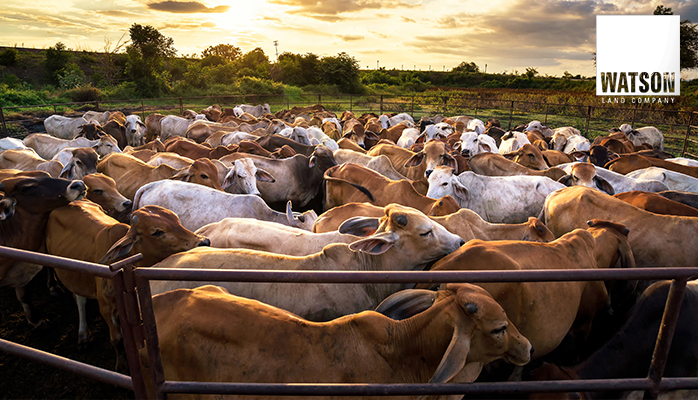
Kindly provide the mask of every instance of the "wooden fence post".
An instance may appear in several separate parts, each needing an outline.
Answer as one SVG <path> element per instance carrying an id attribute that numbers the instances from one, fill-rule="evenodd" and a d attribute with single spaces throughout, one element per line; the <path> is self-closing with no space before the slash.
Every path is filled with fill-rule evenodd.
<path id="1" fill-rule="evenodd" d="M 587 110 L 587 114 L 586 127 L 584 136 L 587 138 L 589 137 L 589 126 L 593 108 L 593 106 L 588 106 Z"/>
<path id="2" fill-rule="evenodd" d="M 692 124 L 693 126 L 694 117 L 698 112 L 694 111 L 693 110 L 690 115 L 685 137 L 682 151 L 681 156 L 684 157 L 686 152 L 687 152 L 688 146 L 688 141 L 690 136 L 691 130 Z"/>
<path id="3" fill-rule="evenodd" d="M 180 115 L 183 115 L 183 102 L 182 97 L 179 97 L 180 113 Z"/>
<path id="4" fill-rule="evenodd" d="M 414 94 L 412 94 L 411 99 L 411 115 L 414 115 L 414 104 L 415 98 Z"/>
<path id="5" fill-rule="evenodd" d="M 384 98 L 382 94 L 380 97 L 380 114 L 383 114 L 383 102 Z"/>
<path id="6" fill-rule="evenodd" d="M 349 111 L 353 113 L 353 95 L 350 94 Z"/>
<path id="7" fill-rule="evenodd" d="M 0 107 L 0 120 L 2 124 L 4 136 L 2 137 L 8 137 L 9 135 L 8 130 L 7 132 L 6 122 L 4 117 L 4 113 L 2 107 Z"/>
<path id="8" fill-rule="evenodd" d="M 549 105 L 550 104 L 546 103 L 545 113 L 545 117 L 544 124 L 545 125 L 547 126 L 547 122 L 549 109 Z"/>
<path id="9" fill-rule="evenodd" d="M 514 101 L 512 100 L 510 104 L 510 110 L 508 126 L 508 130 L 511 130 L 512 120 L 513 111 L 514 105 Z"/>

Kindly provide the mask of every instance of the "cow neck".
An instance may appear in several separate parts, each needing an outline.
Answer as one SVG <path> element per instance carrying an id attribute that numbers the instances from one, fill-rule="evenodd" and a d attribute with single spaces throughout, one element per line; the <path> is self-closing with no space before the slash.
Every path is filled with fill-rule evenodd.
<path id="1" fill-rule="evenodd" d="M 0 244 L 5 246 L 18 248 L 32 251 L 36 251 L 41 248 L 44 240 L 46 226 L 48 221 L 49 213 L 35 214 L 29 212 L 25 210 L 20 206 L 16 206 L 14 215 L 10 218 L 0 222 Z"/>
<path id="2" fill-rule="evenodd" d="M 414 316 L 394 323 L 388 326 L 388 336 L 391 340 L 376 349 L 390 365 L 394 367 L 396 381 L 407 383 L 424 383 L 428 382 L 438 367 L 450 344 L 455 328 L 453 324 L 454 318 L 452 309 L 458 307 L 455 296 L 449 296 L 449 298 L 441 300 L 437 299 L 433 306 Z"/>

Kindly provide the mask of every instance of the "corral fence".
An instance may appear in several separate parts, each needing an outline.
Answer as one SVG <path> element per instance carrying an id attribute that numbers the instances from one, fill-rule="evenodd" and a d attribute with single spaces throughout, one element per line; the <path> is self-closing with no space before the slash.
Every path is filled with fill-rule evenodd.
<path id="1" fill-rule="evenodd" d="M 80 116 L 87 110 L 104 111 L 120 111 L 139 114 L 143 120 L 150 113 L 182 114 L 185 109 L 200 110 L 215 103 L 224 108 L 243 103 L 248 104 L 268 103 L 273 112 L 297 106 L 321 104 L 330 110 L 337 112 L 348 110 L 357 114 L 374 112 L 378 114 L 407 112 L 417 121 L 420 117 L 441 114 L 446 116 L 467 115 L 486 120 L 490 118 L 497 118 L 504 128 L 510 129 L 533 120 L 538 120 L 553 127 L 574 126 L 590 139 L 607 133 L 609 129 L 627 123 L 635 127 L 653 125 L 665 134 L 665 150 L 676 155 L 698 158 L 697 111 L 674 110 L 656 105 L 628 100 L 624 103 L 615 104 L 586 105 L 505 99 L 501 96 L 460 94 L 451 92 L 427 92 L 404 95 L 341 95 L 333 94 L 273 95 L 267 94 L 245 95 L 223 95 L 127 100 L 117 100 L 7 107 L 0 107 L 0 120 L 4 136 L 23 137 L 30 133 L 43 131 L 43 118 L 53 114 Z"/>
<path id="2" fill-rule="evenodd" d="M 0 339 L 0 350 L 118 386 L 133 390 L 138 400 L 148 398 L 147 386 L 153 388 L 155 399 L 165 399 L 168 393 L 312 396 L 448 395 L 556 392 L 582 392 L 602 390 L 647 390 L 655 397 L 659 391 L 690 389 L 698 389 L 698 378 L 684 377 L 663 378 L 664 371 L 688 279 L 698 275 L 698 268 L 658 268 L 583 270 L 484 271 L 379 272 L 239 270 L 208 270 L 141 268 L 132 267 L 142 256 L 136 255 L 108 266 L 19 250 L 0 246 L 0 256 L 22 261 L 97 275 L 115 281 L 117 304 L 131 376 L 121 374 L 82 363 Z M 197 382 L 167 381 L 164 376 L 149 281 L 162 280 L 321 283 L 364 283 L 511 282 L 536 281 L 544 282 L 644 279 L 654 279 L 673 278 L 668 296 L 649 371 L 646 378 L 560 381 L 421 384 L 240 383 L 230 382 Z M 150 374 L 145 375 L 140 363 L 139 350 L 147 353 Z"/>

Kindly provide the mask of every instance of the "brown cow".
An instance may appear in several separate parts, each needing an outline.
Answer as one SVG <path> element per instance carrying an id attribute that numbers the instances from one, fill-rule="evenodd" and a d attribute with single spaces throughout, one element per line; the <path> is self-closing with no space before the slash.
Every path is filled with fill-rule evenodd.
<path id="1" fill-rule="evenodd" d="M 504 155 L 507 158 L 525 167 L 535 170 L 547 170 L 549 167 L 541 151 L 531 144 L 526 144 L 516 151 L 510 152 Z"/>
<path id="2" fill-rule="evenodd" d="M 424 145 L 424 149 L 416 153 L 400 147 L 396 145 L 386 144 L 379 144 L 375 146 L 367 152 L 368 155 L 373 156 L 385 155 L 390 159 L 396 171 L 410 180 L 420 180 L 425 181 L 428 176 L 434 168 L 440 165 L 446 165 L 458 170 L 458 165 L 456 160 L 450 153 L 451 149 L 443 142 L 436 140 L 432 140 Z"/>
<path id="3" fill-rule="evenodd" d="M 492 241 L 472 240 L 453 253 L 441 259 L 432 267 L 431 271 L 456 270 L 528 270 L 551 269 L 593 269 L 614 267 L 620 259 L 623 268 L 636 267 L 627 236 L 628 230 L 625 226 L 604 221 L 592 220 L 587 230 L 577 229 L 550 243 L 536 243 L 517 241 Z M 608 293 L 603 281 L 531 282 L 485 283 L 479 285 L 488 291 L 503 307 L 512 321 L 530 341 L 535 350 L 535 357 L 539 358 L 549 353 L 557 347 L 570 330 L 581 331 L 583 340 L 588 335 L 594 315 L 607 304 Z M 421 284 L 417 287 L 431 286 L 433 284 Z"/>
<path id="4" fill-rule="evenodd" d="M 657 214 L 683 216 L 698 217 L 698 209 L 685 205 L 676 201 L 671 200 L 659 194 L 655 193 L 639 191 L 631 191 L 613 195 L 617 198 L 625 202 L 633 205 L 641 209 Z"/>
<path id="5" fill-rule="evenodd" d="M 636 170 L 646 168 L 653 166 L 685 174 L 698 179 L 698 167 L 691 167 L 651 157 L 647 157 L 635 154 L 633 155 L 626 155 L 611 161 L 604 166 L 610 170 L 624 175 Z"/>
<path id="6" fill-rule="evenodd" d="M 481 175 L 492 176 L 506 176 L 525 175 L 546 176 L 554 180 L 558 180 L 565 175 L 564 171 L 558 168 L 550 168 L 543 171 L 539 171 L 528 168 L 509 160 L 500 154 L 490 153 L 480 153 L 470 158 L 469 163 L 470 169 L 476 173 Z"/>
<path id="7" fill-rule="evenodd" d="M 219 159 L 224 156 L 237 152 L 237 146 L 232 147 L 218 146 L 216 148 L 212 149 L 204 145 L 199 144 L 185 138 L 178 138 L 178 140 L 168 141 L 165 146 L 167 152 L 173 152 L 195 160 L 200 158 Z"/>
<path id="8" fill-rule="evenodd" d="M 571 166 L 571 172 L 557 181 L 567 186 L 583 186 L 600 190 L 605 192 L 610 195 L 614 195 L 615 191 L 612 185 L 605 179 L 596 173 L 596 167 L 590 163 L 576 163 Z"/>
<path id="9" fill-rule="evenodd" d="M 132 205 L 132 201 L 126 198 L 117 191 L 115 182 L 112 178 L 100 173 L 93 173 L 82 178 L 87 188 L 86 199 L 87 199 L 101 206 L 106 214 L 122 222 L 128 222 L 128 215 L 131 211 Z"/>
<path id="10" fill-rule="evenodd" d="M 0 183 L 0 191 L 5 193 L 3 203 L 5 208 L 14 207 L 13 215 L 0 220 L 0 245 L 31 251 L 40 251 L 44 245 L 44 235 L 49 214 L 52 210 L 66 205 L 71 201 L 85 197 L 85 184 L 81 181 L 71 181 L 43 176 L 37 177 L 25 177 L 21 173 L 16 176 L 3 179 Z M 11 259 L 0 258 L 0 286 L 9 286 L 15 289 L 17 298 L 21 303 L 28 321 L 32 326 L 37 327 L 43 321 L 37 321 L 32 314 L 32 310 L 26 295 L 26 286 L 43 267 L 39 265 L 15 261 Z"/>
<path id="11" fill-rule="evenodd" d="M 46 229 L 46 248 L 49 254 L 91 262 L 110 263 L 137 253 L 143 254 L 144 258 L 136 265 L 147 267 L 161 261 L 170 255 L 202 245 L 210 245 L 209 240 L 182 227 L 176 215 L 170 211 L 157 206 L 147 206 L 137 210 L 132 214 L 130 227 L 106 215 L 98 205 L 87 201 L 75 201 L 69 205 L 54 210 L 49 217 Z M 112 280 L 100 278 L 89 274 L 57 269 L 56 273 L 61 281 L 74 295 L 79 310 L 80 322 L 78 337 L 78 346 L 87 343 L 88 337 L 85 314 L 85 298 L 98 299 L 101 314 L 109 326 L 111 342 L 116 351 L 116 369 L 120 371 L 125 369 L 125 360 L 118 350 L 118 346 L 122 338 L 118 321 L 114 286 Z"/>
<path id="12" fill-rule="evenodd" d="M 325 172 L 326 194 L 325 209 L 352 202 L 360 202 L 367 201 L 379 206 L 386 206 L 391 203 L 395 203 L 415 208 L 426 214 L 440 201 L 419 194 L 408 181 L 404 180 L 397 181 L 391 180 L 372 170 L 357 164 L 346 163 L 329 169 Z M 454 205 L 449 213 L 456 211 L 460 208 Z"/>
<path id="13" fill-rule="evenodd" d="M 0 169 L 15 169 L 25 171 L 36 171 L 34 170 L 44 171 L 54 178 L 58 178 L 64 166 L 59 161 L 55 160 L 45 160 L 40 157 L 31 149 L 9 149 L 0 153 Z"/>
<path id="14" fill-rule="evenodd" d="M 309 156 L 315 151 L 315 146 L 301 144 L 291 139 L 276 134 L 271 135 L 267 135 L 255 140 L 258 143 L 265 149 L 272 153 L 285 145 L 290 147 L 298 154 Z"/>
<path id="15" fill-rule="evenodd" d="M 222 190 L 218 178 L 218 170 L 209 160 L 203 159 L 194 163 L 188 168 L 176 169 L 164 164 L 153 167 L 134 157 L 119 153 L 112 153 L 99 163 L 97 167 L 98 171 L 114 179 L 119 192 L 132 201 L 136 192 L 140 187 L 148 183 L 163 179 L 177 179 L 200 184 Z"/>
<path id="16" fill-rule="evenodd" d="M 153 113 L 146 117 L 144 122 L 146 126 L 146 134 L 145 139 L 146 143 L 150 142 L 154 140 L 160 136 L 160 124 L 161 120 L 166 116 L 159 113 Z"/>

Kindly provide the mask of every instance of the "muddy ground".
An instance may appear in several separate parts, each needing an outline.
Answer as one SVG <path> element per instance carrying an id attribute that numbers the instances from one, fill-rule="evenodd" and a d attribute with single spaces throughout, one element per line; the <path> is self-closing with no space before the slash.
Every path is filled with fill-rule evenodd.
<path id="1" fill-rule="evenodd" d="M 66 291 L 62 295 L 55 297 L 49 295 L 46 285 L 46 275 L 43 270 L 30 284 L 32 296 L 32 304 L 40 317 L 48 319 L 45 328 L 34 329 L 27 323 L 20 304 L 15 297 L 14 289 L 6 287 L 0 288 L 0 338 L 28 346 L 99 367 L 113 370 L 115 362 L 115 354 L 109 342 L 109 333 L 107 325 L 101 317 L 95 300 L 88 300 L 87 315 L 90 337 L 90 343 L 85 351 L 79 351 L 77 347 L 78 319 L 77 309 L 70 293 Z M 108 384 L 96 381 L 39 363 L 0 352 L 0 399 L 134 399 L 133 392 Z"/>

